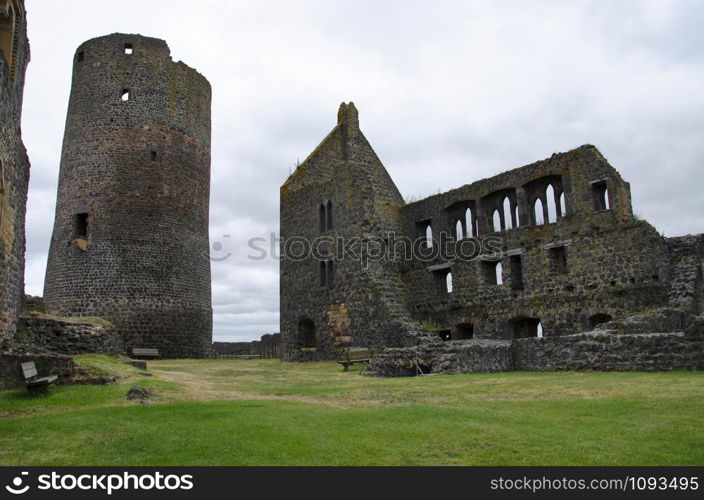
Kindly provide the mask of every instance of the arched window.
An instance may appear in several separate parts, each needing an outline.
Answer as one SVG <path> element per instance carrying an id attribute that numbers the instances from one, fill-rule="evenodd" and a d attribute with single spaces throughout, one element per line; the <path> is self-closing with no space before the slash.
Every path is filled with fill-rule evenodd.
<path id="1" fill-rule="evenodd" d="M 459 219 L 455 224 L 456 240 L 458 241 L 462 239 L 463 239 L 463 230 L 462 223 Z"/>
<path id="2" fill-rule="evenodd" d="M 507 195 L 503 202 L 503 211 L 504 215 L 505 229 L 509 229 L 513 228 L 512 219 L 512 214 L 510 201 Z"/>
<path id="3" fill-rule="evenodd" d="M 501 261 L 496 264 L 495 270 L 496 276 L 496 284 L 499 285 L 503 285 L 503 273 Z"/>
<path id="4" fill-rule="evenodd" d="M 428 248 L 432 248 L 433 246 L 433 235 L 432 228 L 430 224 L 428 224 L 426 228 L 425 234 L 426 240 L 426 247 Z"/>
<path id="5" fill-rule="evenodd" d="M 598 211 L 601 210 L 606 210 L 610 209 L 610 203 L 608 190 L 607 183 L 604 179 L 604 181 L 596 181 L 591 183 L 594 203 L 594 209 Z"/>
<path id="6" fill-rule="evenodd" d="M 518 206 L 516 206 L 515 209 L 515 217 L 516 227 L 520 227 L 520 223 Z"/>
<path id="7" fill-rule="evenodd" d="M 467 208 L 465 215 L 467 236 L 469 238 L 475 235 L 473 214 L 471 208 Z"/>
<path id="8" fill-rule="evenodd" d="M 315 323 L 309 318 L 303 318 L 299 323 L 299 334 L 298 343 L 299 347 L 304 348 L 315 348 L 317 344 Z"/>
<path id="9" fill-rule="evenodd" d="M 326 230 L 328 231 L 332 230 L 333 226 L 332 201 L 327 201 L 326 208 Z"/>
<path id="10" fill-rule="evenodd" d="M 545 223 L 543 212 L 543 204 L 542 202 L 539 198 L 535 200 L 534 209 L 535 224 L 537 225 L 541 225 Z"/>
<path id="11" fill-rule="evenodd" d="M 452 293 L 453 289 L 453 285 L 452 274 L 451 272 L 448 272 L 446 276 L 446 289 L 447 293 Z"/>
<path id="12" fill-rule="evenodd" d="M 493 231 L 498 232 L 502 230 L 501 225 L 500 215 L 498 210 L 495 210 L 493 214 Z"/>
<path id="13" fill-rule="evenodd" d="M 566 204 L 566 200 L 564 192 L 560 195 L 560 212 L 561 216 L 565 216 L 567 213 Z"/>
<path id="14" fill-rule="evenodd" d="M 546 192 L 547 205 L 548 217 L 548 223 L 553 223 L 557 221 L 557 206 L 555 197 L 555 193 L 554 189 L 552 185 L 548 185 Z"/>
<path id="15" fill-rule="evenodd" d="M 538 324 L 536 328 L 536 335 L 538 338 L 542 338 L 544 336 L 543 331 L 542 323 L 540 322 L 538 322 Z"/>

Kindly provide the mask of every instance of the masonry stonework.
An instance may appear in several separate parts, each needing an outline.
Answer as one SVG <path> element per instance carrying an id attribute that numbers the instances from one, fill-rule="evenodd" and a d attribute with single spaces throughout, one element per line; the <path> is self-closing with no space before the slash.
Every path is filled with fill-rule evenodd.
<path id="1" fill-rule="evenodd" d="M 99 316 L 117 325 L 124 347 L 158 348 L 164 357 L 202 357 L 209 352 L 212 336 L 212 319 L 208 232 L 210 167 L 210 115 L 211 89 L 207 80 L 195 70 L 171 59 L 169 47 L 163 40 L 128 34 L 114 34 L 83 42 L 74 55 L 73 76 L 60 167 L 56 212 L 45 281 L 44 298 L 49 313 L 65 317 Z"/>
<path id="2" fill-rule="evenodd" d="M 21 306 L 24 288 L 25 234 L 25 217 L 30 164 L 22 141 L 20 128 L 25 72 L 30 56 L 25 19 L 24 0 L 0 0 L 0 338 L 14 335 Z"/>
<path id="3" fill-rule="evenodd" d="M 349 346 L 368 346 L 387 351 L 371 364 L 378 374 L 384 374 L 383 361 L 408 368 L 419 352 L 451 371 L 486 371 L 515 366 L 512 341 L 525 338 L 541 339 L 540 346 L 559 345 L 549 339 L 590 331 L 613 320 L 671 306 L 691 320 L 704 309 L 704 285 L 702 281 L 703 235 L 667 239 L 632 213 L 630 186 L 594 146 L 588 145 L 412 203 L 405 203 L 379 159 L 359 129 L 357 109 L 351 104 L 341 104 L 337 126 L 281 187 L 281 325 L 285 360 L 332 359 Z M 674 332 L 668 337 L 607 342 L 595 337 L 609 351 L 633 344 L 647 354 L 652 346 L 665 348 L 685 337 Z M 360 259 L 340 251 L 339 238 L 347 246 L 357 236 Z M 643 356 L 636 364 L 646 366 Z"/>

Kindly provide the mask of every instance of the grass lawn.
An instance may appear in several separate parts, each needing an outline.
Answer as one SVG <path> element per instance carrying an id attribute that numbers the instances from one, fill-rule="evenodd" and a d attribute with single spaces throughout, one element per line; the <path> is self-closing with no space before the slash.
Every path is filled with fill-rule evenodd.
<path id="1" fill-rule="evenodd" d="M 47 397 L 29 400 L 24 391 L 0 391 L 0 465 L 562 465 L 704 465 L 704 372 L 642 373 L 513 373 L 384 379 L 361 376 L 354 368 L 346 373 L 335 363 L 292 364 L 271 360 L 170 360 L 149 362 L 150 378 L 115 358 L 87 354 L 76 359 L 93 370 L 119 374 L 121 381 L 108 386 L 54 386 Z M 131 385 L 152 387 L 155 395 L 150 405 L 125 399 Z"/>

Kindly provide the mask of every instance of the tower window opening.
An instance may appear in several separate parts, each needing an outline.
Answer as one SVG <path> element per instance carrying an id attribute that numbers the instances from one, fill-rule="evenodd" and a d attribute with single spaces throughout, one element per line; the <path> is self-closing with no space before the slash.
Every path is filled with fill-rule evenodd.
<path id="1" fill-rule="evenodd" d="M 125 101 L 129 101 L 130 97 L 130 89 L 123 89 L 121 93 L 121 100 L 127 102 Z"/>
<path id="2" fill-rule="evenodd" d="M 85 57 L 85 53 L 84 51 L 80 51 L 77 55 L 77 62 L 81 63 L 82 62 L 84 61 Z"/>
<path id="3" fill-rule="evenodd" d="M 133 53 L 133 45 L 130 43 L 125 43 L 124 46 L 124 53 L 128 55 L 132 55 Z"/>
<path id="4" fill-rule="evenodd" d="M 88 213 L 79 213 L 74 215 L 73 227 L 74 231 L 74 239 L 86 239 L 88 235 Z"/>
<path id="5" fill-rule="evenodd" d="M 150 155 L 151 157 L 151 161 L 156 161 L 158 157 L 157 152 L 155 151 L 151 151 Z"/>

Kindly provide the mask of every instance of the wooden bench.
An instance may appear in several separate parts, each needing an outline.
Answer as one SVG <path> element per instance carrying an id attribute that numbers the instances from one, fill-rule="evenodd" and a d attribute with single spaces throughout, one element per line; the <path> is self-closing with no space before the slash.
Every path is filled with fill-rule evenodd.
<path id="1" fill-rule="evenodd" d="M 356 363 L 368 363 L 375 354 L 373 349 L 357 347 L 353 347 L 346 349 L 343 353 L 342 358 L 336 362 L 344 366 L 344 371 L 349 371 L 349 366 Z"/>
<path id="2" fill-rule="evenodd" d="M 58 376 L 56 375 L 52 375 L 44 377 L 38 377 L 38 372 L 34 361 L 21 363 L 21 367 L 28 391 L 33 392 L 45 391 L 49 384 L 50 384 L 57 380 Z"/>
<path id="3" fill-rule="evenodd" d="M 145 348 L 132 348 L 131 351 L 132 354 L 131 357 L 136 359 L 141 358 L 155 359 L 160 357 L 159 349 Z"/>

